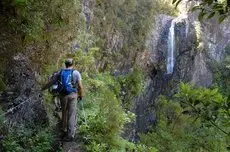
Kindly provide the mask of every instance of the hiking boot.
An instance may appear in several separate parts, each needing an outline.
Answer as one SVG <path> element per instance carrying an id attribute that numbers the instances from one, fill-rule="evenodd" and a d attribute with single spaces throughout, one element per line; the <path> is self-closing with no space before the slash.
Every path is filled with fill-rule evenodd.
<path id="1" fill-rule="evenodd" d="M 75 139 L 72 137 L 65 137 L 64 136 L 63 141 L 67 142 L 71 142 Z"/>

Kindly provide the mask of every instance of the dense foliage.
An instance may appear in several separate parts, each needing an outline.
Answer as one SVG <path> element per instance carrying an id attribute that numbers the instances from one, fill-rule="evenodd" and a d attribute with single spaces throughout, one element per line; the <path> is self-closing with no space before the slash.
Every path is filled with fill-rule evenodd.
<path id="1" fill-rule="evenodd" d="M 207 19 L 214 17 L 215 15 L 218 16 L 219 20 L 219 22 L 221 22 L 230 15 L 230 1 L 228 0 L 202 0 L 196 4 L 192 9 L 192 11 L 198 10 L 199 12 L 199 18 L 200 20 L 204 18 L 209 18 Z M 176 5 L 176 6 L 184 0 L 173 0 L 172 3 Z"/>
<path id="2" fill-rule="evenodd" d="M 79 128 L 81 137 L 84 143 L 85 148 L 89 151 L 99 151 L 97 152 L 104 151 L 124 151 L 126 150 L 131 151 L 139 149 L 142 151 L 150 151 L 151 149 L 147 147 L 140 145 L 136 145 L 126 140 L 121 137 L 121 133 L 124 131 L 124 127 L 125 123 L 131 122 L 135 117 L 134 113 L 129 112 L 125 112 L 121 105 L 121 101 L 119 96 L 120 86 L 119 81 L 115 78 L 110 75 L 105 73 L 105 74 L 90 75 L 91 77 L 84 75 L 86 79 L 85 84 L 86 86 L 87 96 L 84 100 L 85 106 L 84 106 L 86 113 L 86 119 L 87 123 L 86 124 L 82 121 L 78 122 L 81 124 Z M 83 111 L 81 111 L 82 118 L 84 118 Z"/>
<path id="3" fill-rule="evenodd" d="M 2 148 L 3 151 L 12 152 L 19 152 L 23 151 L 38 152 L 48 152 L 53 150 L 52 144 L 53 146 L 54 142 L 54 135 L 48 130 L 44 130 L 36 131 L 23 128 L 21 128 L 21 129 L 11 133 L 5 138 L 2 144 L 3 150 Z"/>
<path id="4" fill-rule="evenodd" d="M 229 101 L 216 89 L 209 89 L 192 87 L 187 84 L 181 83 L 179 91 L 173 98 L 172 100 L 169 100 L 164 97 L 160 97 L 158 101 L 158 122 L 157 127 L 147 134 L 143 134 L 141 137 L 141 141 L 147 145 L 151 145 L 155 147 L 160 151 L 201 151 L 219 151 L 223 152 L 228 150 L 229 131 Z"/>

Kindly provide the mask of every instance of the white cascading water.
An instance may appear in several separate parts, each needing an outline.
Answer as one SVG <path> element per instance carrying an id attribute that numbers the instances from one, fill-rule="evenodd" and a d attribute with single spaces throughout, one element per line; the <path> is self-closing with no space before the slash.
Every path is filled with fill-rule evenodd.
<path id="1" fill-rule="evenodd" d="M 167 74 L 172 74 L 173 72 L 175 61 L 174 53 L 175 51 L 176 46 L 175 39 L 175 27 L 176 23 L 180 21 L 185 20 L 185 35 L 187 39 L 189 27 L 189 23 L 187 18 L 187 14 L 182 14 L 184 15 L 181 15 L 177 18 L 172 20 L 171 25 L 169 30 L 168 39 L 168 43 L 167 60 Z"/>
<path id="2" fill-rule="evenodd" d="M 186 25 L 186 39 L 188 36 L 189 26 L 189 22 L 187 18 L 185 21 Z"/>
<path id="3" fill-rule="evenodd" d="M 174 33 L 175 35 L 174 29 L 175 25 L 175 21 L 173 20 L 172 19 L 171 25 L 169 30 L 168 39 L 168 50 L 167 54 L 168 52 L 167 57 L 167 74 L 171 74 L 173 73 L 174 63 L 174 59 L 175 61 L 174 57 L 175 41 L 175 37 Z"/>

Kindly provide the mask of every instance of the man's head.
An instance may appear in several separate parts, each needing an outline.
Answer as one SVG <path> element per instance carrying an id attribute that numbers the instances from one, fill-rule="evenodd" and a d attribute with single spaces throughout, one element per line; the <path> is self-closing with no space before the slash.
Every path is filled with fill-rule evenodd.
<path id="1" fill-rule="evenodd" d="M 65 60 L 65 64 L 66 68 L 68 68 L 72 66 L 73 66 L 73 59 L 72 58 L 68 58 Z"/>

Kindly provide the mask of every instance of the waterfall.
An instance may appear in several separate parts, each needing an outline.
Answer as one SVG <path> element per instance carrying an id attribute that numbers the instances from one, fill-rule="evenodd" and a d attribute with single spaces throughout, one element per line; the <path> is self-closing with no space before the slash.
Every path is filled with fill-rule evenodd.
<path id="1" fill-rule="evenodd" d="M 189 22 L 187 18 L 187 14 L 183 14 L 178 17 L 172 20 L 171 25 L 169 31 L 168 38 L 168 42 L 167 59 L 167 74 L 172 74 L 173 72 L 175 62 L 175 58 L 174 55 L 176 47 L 175 38 L 175 27 L 176 23 L 183 21 L 184 21 L 185 25 L 185 38 L 187 38 L 189 30 Z"/>
<path id="2" fill-rule="evenodd" d="M 175 25 L 175 22 L 176 21 L 172 20 L 171 25 L 169 30 L 168 39 L 168 45 L 167 60 L 167 74 L 169 74 L 173 73 L 174 63 L 174 59 L 175 61 L 174 57 L 175 41 L 175 30 L 174 32 L 175 28 L 174 29 Z"/>
<path id="3" fill-rule="evenodd" d="M 188 37 L 189 27 L 189 23 L 188 19 L 185 20 L 186 26 L 186 39 Z"/>

